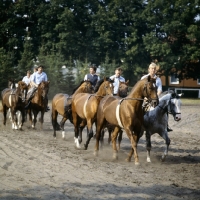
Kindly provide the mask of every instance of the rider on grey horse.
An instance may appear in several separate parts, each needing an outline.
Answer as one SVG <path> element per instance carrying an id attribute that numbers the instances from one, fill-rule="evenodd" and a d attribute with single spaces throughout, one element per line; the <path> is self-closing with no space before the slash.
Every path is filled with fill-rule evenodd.
<path id="1" fill-rule="evenodd" d="M 155 63 L 152 63 L 149 65 L 149 69 L 148 67 L 149 74 L 145 75 L 141 78 L 141 80 L 148 76 L 149 75 L 153 78 L 154 76 L 154 78 L 156 77 L 157 94 L 159 96 L 162 92 L 162 83 L 160 78 L 156 76 L 156 69 L 157 65 Z M 168 132 L 172 131 L 172 129 L 167 126 L 167 130 Z"/>

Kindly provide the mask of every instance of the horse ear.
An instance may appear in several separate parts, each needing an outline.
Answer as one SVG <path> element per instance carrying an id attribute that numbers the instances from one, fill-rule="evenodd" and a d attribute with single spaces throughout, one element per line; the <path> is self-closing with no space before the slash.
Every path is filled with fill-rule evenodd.
<path id="1" fill-rule="evenodd" d="M 104 81 L 106 81 L 106 77 L 104 75 Z"/>
<path id="2" fill-rule="evenodd" d="M 151 78 L 151 76 L 149 74 L 147 78 L 148 82 L 150 82 Z"/>
<path id="3" fill-rule="evenodd" d="M 129 82 L 129 81 L 128 79 L 125 83 L 126 83 L 127 86 Z"/>
<path id="4" fill-rule="evenodd" d="M 185 93 L 176 94 L 180 97 L 184 95 L 184 94 Z"/>

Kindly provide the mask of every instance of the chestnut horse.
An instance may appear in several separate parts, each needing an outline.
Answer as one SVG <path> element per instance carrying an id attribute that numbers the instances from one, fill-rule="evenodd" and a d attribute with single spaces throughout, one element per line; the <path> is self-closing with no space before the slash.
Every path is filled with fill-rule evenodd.
<path id="1" fill-rule="evenodd" d="M 25 111 L 24 106 L 25 108 L 25 102 L 28 88 L 26 84 L 24 82 L 20 81 L 18 83 L 18 87 L 14 89 L 7 88 L 2 91 L 1 93 L 2 101 L 3 113 L 4 117 L 3 124 L 6 125 L 6 117 L 8 109 L 10 109 L 11 115 L 12 125 L 12 129 L 21 129 L 23 124 L 25 120 Z M 18 127 L 18 124 L 17 116 L 16 114 L 19 110 L 21 113 L 22 120 Z"/>
<path id="2" fill-rule="evenodd" d="M 47 93 L 48 95 L 50 81 L 44 81 L 39 84 L 37 89 L 32 99 L 31 100 L 30 109 L 28 113 L 29 113 L 29 117 L 31 124 L 32 128 L 36 128 L 35 127 L 37 120 L 37 116 L 39 112 L 41 112 L 40 123 L 40 128 L 43 129 L 44 115 L 46 109 L 47 103 Z M 33 120 L 32 117 L 32 112 L 33 114 Z"/>
<path id="3" fill-rule="evenodd" d="M 150 102 L 153 101 L 156 105 L 158 102 L 157 89 L 155 85 L 156 79 L 149 76 L 142 80 L 138 81 L 132 89 L 130 93 L 127 97 L 120 100 L 110 96 L 103 98 L 98 108 L 97 115 L 97 125 L 96 142 L 94 155 L 98 154 L 101 131 L 105 126 L 107 122 L 116 126 L 112 134 L 112 144 L 114 152 L 113 158 L 117 159 L 117 154 L 116 139 L 118 134 L 121 129 L 124 129 L 127 135 L 131 142 L 132 148 L 127 160 L 130 161 L 133 153 L 134 153 L 135 163 L 136 165 L 139 164 L 137 149 L 137 144 L 139 140 L 142 127 L 143 123 L 143 117 L 144 113 L 142 108 L 142 104 L 145 96 Z"/>
<path id="4" fill-rule="evenodd" d="M 74 92 L 70 95 L 61 93 L 57 94 L 53 97 L 52 104 L 52 123 L 54 131 L 54 132 L 53 136 L 56 137 L 56 130 L 58 126 L 57 119 L 58 114 L 59 114 L 63 117 L 60 123 L 60 127 L 62 130 L 62 138 L 66 137 L 65 136 L 64 125 L 67 119 L 69 119 L 72 123 L 71 108 L 72 99 L 76 94 L 81 93 L 93 93 L 93 89 L 92 84 L 90 81 L 83 81 L 72 91 Z"/>
<path id="5" fill-rule="evenodd" d="M 92 94 L 80 93 L 74 96 L 72 100 L 72 115 L 75 133 L 75 143 L 78 149 L 79 147 L 80 149 L 80 144 L 82 141 L 82 131 L 86 124 L 87 124 L 88 136 L 88 138 L 85 145 L 84 145 L 86 150 L 91 139 L 93 136 L 92 124 L 96 121 L 96 117 L 97 109 L 101 99 L 105 96 L 107 95 L 111 95 L 113 91 L 113 80 L 112 80 L 105 78 L 100 80 L 99 80 L 96 85 L 94 91 L 96 93 Z"/>
<path id="6" fill-rule="evenodd" d="M 128 94 L 128 88 L 129 80 L 125 81 L 127 82 L 122 82 L 120 81 L 117 95 L 115 97 L 119 99 L 122 98 L 126 97 Z M 108 123 L 106 126 L 106 127 L 108 131 L 108 144 L 110 144 L 111 140 L 111 135 L 113 131 L 115 126 L 112 126 L 114 125 Z M 119 135 L 118 138 L 118 149 L 120 149 L 120 143 L 122 139 L 122 135 L 123 131 L 121 130 Z M 101 133 L 101 146 L 103 146 L 104 140 L 105 129 L 103 129 Z"/>

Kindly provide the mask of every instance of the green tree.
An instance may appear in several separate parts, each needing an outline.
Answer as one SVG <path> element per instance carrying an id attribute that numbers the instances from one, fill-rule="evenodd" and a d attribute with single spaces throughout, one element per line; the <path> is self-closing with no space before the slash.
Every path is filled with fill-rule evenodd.
<path id="1" fill-rule="evenodd" d="M 188 3 L 188 1 L 167 1 L 164 3 L 160 0 L 156 0 L 154 1 L 149 1 L 143 13 L 143 19 L 146 19 L 147 25 L 147 31 L 143 38 L 144 44 L 147 51 L 151 60 L 158 60 L 159 65 L 161 66 L 161 70 L 164 70 L 164 74 L 166 77 L 170 74 L 175 72 L 179 74 L 179 80 L 182 80 L 184 78 L 196 78 L 195 71 L 199 73 L 199 70 L 194 70 L 200 68 L 199 57 L 199 30 L 199 13 L 200 9 L 197 1 L 193 0 Z"/>

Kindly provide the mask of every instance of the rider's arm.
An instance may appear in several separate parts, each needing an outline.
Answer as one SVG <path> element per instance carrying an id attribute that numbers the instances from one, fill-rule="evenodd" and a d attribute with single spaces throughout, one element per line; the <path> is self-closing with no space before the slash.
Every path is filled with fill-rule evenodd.
<path id="1" fill-rule="evenodd" d="M 162 92 L 162 83 L 160 78 L 158 76 L 156 79 L 157 93 L 158 97 Z"/>

